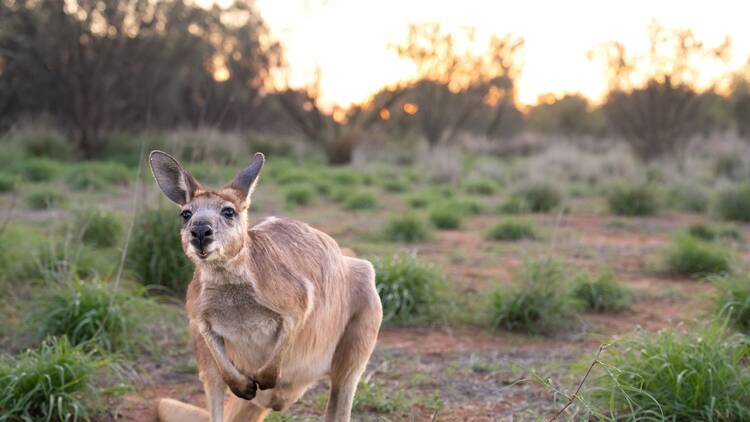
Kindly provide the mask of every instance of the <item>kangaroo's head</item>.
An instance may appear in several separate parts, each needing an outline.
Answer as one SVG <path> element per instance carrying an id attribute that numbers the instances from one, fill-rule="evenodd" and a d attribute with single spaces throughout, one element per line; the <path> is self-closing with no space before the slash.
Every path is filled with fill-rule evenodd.
<path id="1" fill-rule="evenodd" d="M 224 262 L 238 255 L 246 243 L 248 223 L 247 210 L 250 204 L 250 197 L 257 183 L 258 177 L 265 161 L 263 154 L 256 153 L 251 164 L 237 175 L 229 184 L 218 190 L 208 190 L 199 183 L 172 156 L 160 151 L 152 151 L 149 157 L 150 165 L 157 183 L 164 195 L 180 207 L 179 215 L 174 216 L 182 221 L 181 238 L 184 252 L 195 264 L 210 263 L 215 264 Z"/>

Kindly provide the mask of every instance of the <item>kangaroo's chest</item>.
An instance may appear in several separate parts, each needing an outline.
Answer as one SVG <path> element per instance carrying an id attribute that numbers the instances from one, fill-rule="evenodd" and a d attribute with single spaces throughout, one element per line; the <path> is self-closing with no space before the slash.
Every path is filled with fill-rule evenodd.
<path id="1" fill-rule="evenodd" d="M 249 366 L 253 366 L 255 360 L 263 361 L 270 352 L 279 334 L 280 320 L 279 315 L 258 303 L 255 297 L 252 287 L 246 284 L 231 284 L 218 286 L 205 287 L 201 293 L 200 304 L 201 317 L 205 319 L 210 325 L 212 330 L 223 338 L 227 347 L 231 353 L 246 360 Z"/>

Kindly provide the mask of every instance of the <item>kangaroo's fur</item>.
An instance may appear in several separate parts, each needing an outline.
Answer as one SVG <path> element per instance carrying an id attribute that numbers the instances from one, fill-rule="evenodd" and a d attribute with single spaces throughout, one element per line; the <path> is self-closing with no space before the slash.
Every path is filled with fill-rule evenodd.
<path id="1" fill-rule="evenodd" d="M 207 396 L 208 412 L 167 398 L 158 403 L 158 415 L 161 421 L 262 421 L 270 410 L 283 410 L 296 401 L 312 383 L 325 376 L 330 377 L 331 389 L 326 412 L 326 421 L 349 421 L 356 386 L 374 348 L 382 317 L 382 307 L 375 287 L 373 266 L 367 261 L 343 255 L 338 245 L 331 237 L 301 222 L 272 216 L 252 226 L 247 222 L 247 211 L 252 193 L 265 160 L 262 154 L 257 154 L 252 164 L 223 189 L 211 191 L 205 189 L 169 155 L 155 150 L 150 156 L 151 167 L 162 191 L 192 216 L 185 221 L 181 233 L 183 248 L 196 267 L 186 298 L 186 309 L 200 376 Z M 191 244 L 191 224 L 205 224 L 213 229 L 212 241 L 205 247 Z M 223 215 L 231 207 L 236 213 L 232 219 Z M 224 398 L 227 386 L 232 392 L 226 404 Z"/>

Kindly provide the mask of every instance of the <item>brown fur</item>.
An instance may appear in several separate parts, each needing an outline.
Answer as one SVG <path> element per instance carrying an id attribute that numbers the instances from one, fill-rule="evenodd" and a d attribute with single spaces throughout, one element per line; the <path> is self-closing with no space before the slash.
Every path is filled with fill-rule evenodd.
<path id="1" fill-rule="evenodd" d="M 152 154 L 152 167 L 160 185 L 167 195 L 215 230 L 214 239 L 201 256 L 191 242 L 191 221 L 186 221 L 182 231 L 183 249 L 197 267 L 187 292 L 186 307 L 201 379 L 205 387 L 211 421 L 263 420 L 269 409 L 282 410 L 294 403 L 313 382 L 324 376 L 331 377 L 331 389 L 326 415 L 326 421 L 349 421 L 354 391 L 374 347 L 382 316 L 382 308 L 375 288 L 373 267 L 367 261 L 343 255 L 337 243 L 329 236 L 301 222 L 271 217 L 249 228 L 246 217 L 249 198 L 263 163 L 262 156 L 225 188 L 218 191 L 207 191 L 175 162 Z M 194 420 L 208 420 L 202 410 L 164 400 L 159 405 L 159 416 L 162 421 L 188 421 L 184 414 L 196 415 Z M 222 210 L 229 206 L 237 211 L 237 219 L 222 218 Z M 233 394 L 224 407 L 224 395 L 227 385 Z"/>

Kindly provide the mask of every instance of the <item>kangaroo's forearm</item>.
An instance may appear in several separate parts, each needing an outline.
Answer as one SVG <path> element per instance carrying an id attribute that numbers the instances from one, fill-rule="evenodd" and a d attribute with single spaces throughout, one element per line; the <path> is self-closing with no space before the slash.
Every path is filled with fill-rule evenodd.
<path id="1" fill-rule="evenodd" d="M 242 385 L 245 381 L 245 377 L 238 371 L 227 355 L 223 338 L 211 330 L 210 325 L 202 321 L 199 327 L 200 331 L 209 351 L 215 362 L 224 380 L 230 387 Z"/>

